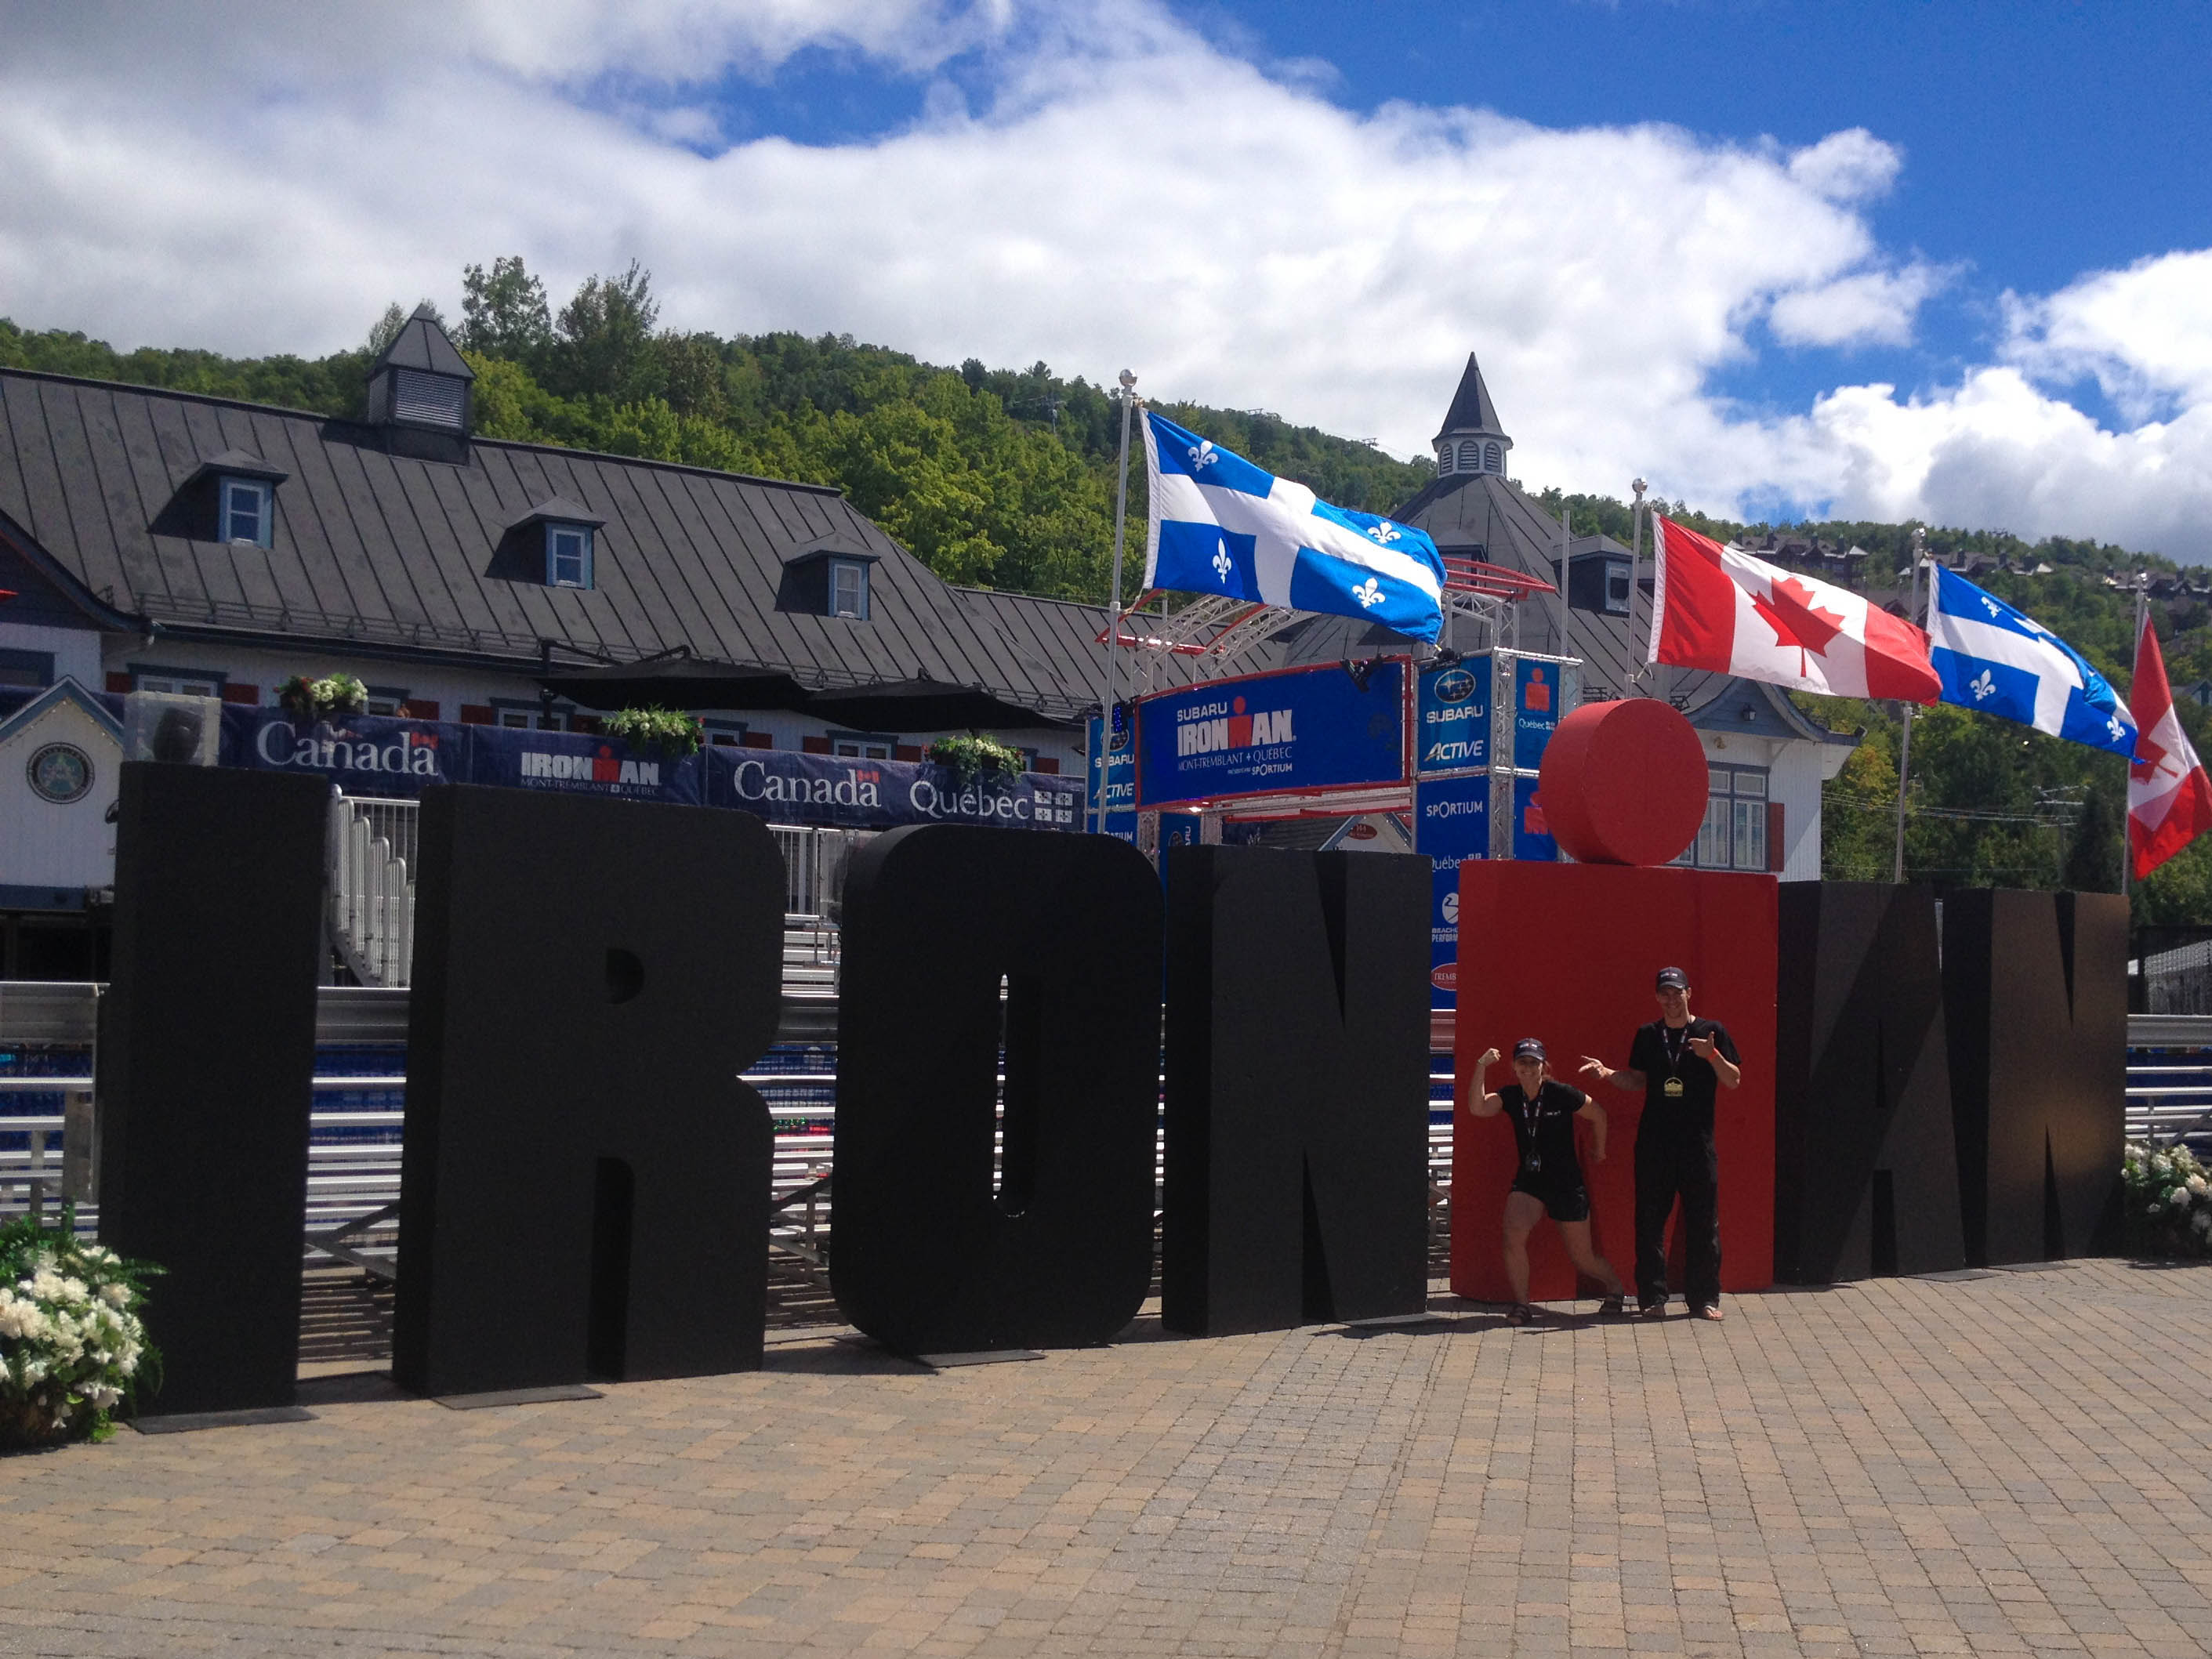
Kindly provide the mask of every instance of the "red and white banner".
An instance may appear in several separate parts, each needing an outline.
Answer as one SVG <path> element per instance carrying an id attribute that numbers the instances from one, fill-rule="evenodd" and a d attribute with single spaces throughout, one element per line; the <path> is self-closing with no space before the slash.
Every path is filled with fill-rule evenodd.
<path id="1" fill-rule="evenodd" d="M 1651 661 L 1722 672 L 1814 693 L 1935 703 L 1942 684 L 1931 664 L 1927 635 L 1911 623 L 1870 605 L 1863 595 L 1760 561 L 1656 514 L 1656 571 L 1650 656 Z"/>
<path id="2" fill-rule="evenodd" d="M 2212 782 L 2179 720 L 2156 636 L 2146 616 L 2139 633 L 2130 708 L 2137 726 L 2136 756 L 2129 776 L 2129 838 L 2136 878 L 2144 878 L 2212 825 Z"/>

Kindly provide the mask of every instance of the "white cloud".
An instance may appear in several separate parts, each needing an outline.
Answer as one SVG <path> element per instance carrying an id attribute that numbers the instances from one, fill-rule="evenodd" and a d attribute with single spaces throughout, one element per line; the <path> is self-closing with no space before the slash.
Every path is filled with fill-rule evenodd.
<path id="1" fill-rule="evenodd" d="M 2212 249 L 2147 258 L 2124 270 L 2094 273 L 2043 301 L 2008 300 L 2008 357 L 2030 372 L 2063 383 L 2088 375 L 2133 418 L 2142 419 L 2177 401 L 2191 404 L 2212 401 Z"/>
<path id="2" fill-rule="evenodd" d="M 1948 273 L 1917 260 L 1900 270 L 1862 271 L 1814 288 L 1796 289 L 1776 301 L 1770 320 L 1775 337 L 1788 344 L 1832 348 L 1870 343 L 1903 345 L 1911 343 L 1918 307 L 1948 280 Z"/>
<path id="3" fill-rule="evenodd" d="M 1778 492 L 1850 511 L 1917 512 L 2212 553 L 2204 489 L 2212 373 L 2168 350 L 2191 269 L 2153 264 L 2014 307 L 2006 359 L 1932 398 L 1846 386 L 1795 416 L 1735 408 L 1709 390 L 1717 370 L 1747 364 L 1760 319 L 1786 344 L 1899 343 L 1947 274 L 1881 248 L 1861 210 L 1897 177 L 1897 149 L 1859 129 L 1798 150 L 1716 143 L 1668 126 L 1550 131 L 1480 111 L 1395 105 L 1363 115 L 1328 102 L 1306 71 L 1267 73 L 1137 0 L 1030 10 L 1017 1 L 660 0 L 621 11 L 582 4 L 396 5 L 356 27 L 313 8 L 241 0 L 216 33 L 182 9 L 0 11 L 0 313 L 136 343 L 319 352 L 357 340 L 389 298 L 453 295 L 461 263 L 522 251 L 555 292 L 636 256 L 653 270 L 672 326 L 850 331 L 943 362 L 1048 362 L 1103 381 L 1127 364 L 1155 394 L 1276 410 L 1406 453 L 1424 452 L 1468 348 L 1477 349 L 1528 477 L 1621 494 L 1631 474 L 1714 508 Z M 815 45 L 929 82 L 925 116 L 906 131 L 832 147 L 766 137 L 711 154 L 710 83 L 768 70 Z M 2105 434 L 2028 376 L 2107 374 L 2178 404 L 2165 424 Z M 939 72 L 963 58 L 991 86 L 977 112 Z"/>
<path id="4" fill-rule="evenodd" d="M 1790 156 L 1788 166 L 1792 179 L 1816 194 L 1836 203 L 1855 203 L 1875 199 L 1889 191 L 1903 163 L 1902 152 L 1862 127 L 1836 132 Z"/>

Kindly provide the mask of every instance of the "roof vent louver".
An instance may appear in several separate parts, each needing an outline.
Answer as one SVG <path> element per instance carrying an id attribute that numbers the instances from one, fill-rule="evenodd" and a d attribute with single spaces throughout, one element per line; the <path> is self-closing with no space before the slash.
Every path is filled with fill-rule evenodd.
<path id="1" fill-rule="evenodd" d="M 459 431 L 465 428 L 467 382 L 450 377 L 408 369 L 394 370 L 392 417 L 397 421 Z"/>
<path id="2" fill-rule="evenodd" d="M 368 379 L 367 416 L 372 425 L 465 438 L 468 429 L 473 373 L 433 315 L 419 309 L 371 365 Z"/>

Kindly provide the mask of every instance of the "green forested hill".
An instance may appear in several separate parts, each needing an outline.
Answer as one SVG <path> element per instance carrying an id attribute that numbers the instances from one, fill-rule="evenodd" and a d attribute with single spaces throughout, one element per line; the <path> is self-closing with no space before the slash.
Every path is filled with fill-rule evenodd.
<path id="1" fill-rule="evenodd" d="M 1119 410 L 1106 388 L 1048 368 L 944 368 L 846 336 L 686 334 L 661 330 L 647 273 L 588 280 L 556 311 L 518 258 L 465 270 L 455 336 L 477 371 L 477 427 L 487 435 L 568 445 L 842 487 L 874 520 L 948 580 L 1096 601 L 1108 586 Z M 1913 732 L 1907 871 L 1937 884 L 2115 888 L 2126 776 L 2122 761 L 1957 708 L 1921 710 Z M 357 349 L 320 358 L 234 359 L 189 349 L 118 350 L 77 333 L 27 331 L 0 319 L 0 365 L 152 385 L 349 416 L 359 414 L 367 364 L 405 319 L 394 305 Z M 2173 573 L 2170 561 L 2061 538 L 2030 544 L 1999 530 L 1925 527 L 1931 552 L 1986 556 L 2041 574 L 1992 573 L 1975 578 L 2069 640 L 2125 693 L 2131 670 L 2132 599 L 2106 585 L 2107 572 Z M 1164 414 L 1346 507 L 1389 512 L 1430 481 L 1433 467 L 1267 415 L 1167 400 L 1167 388 L 1145 386 Z M 1806 697 L 1806 709 L 1833 727 L 1865 734 L 1824 803 L 1825 865 L 1832 878 L 1886 879 L 1890 871 L 1899 725 L 1895 708 Z M 1674 503 L 1666 511 L 1711 535 L 1759 538 L 1771 528 L 1868 550 L 1867 588 L 1895 589 L 1905 563 L 1912 526 L 1844 521 L 1790 526 L 1736 524 Z M 2212 922 L 2212 836 L 2160 870 L 2136 896 L 2139 921 Z M 2151 604 L 2176 690 L 2212 678 L 2212 616 L 2185 588 Z M 1571 510 L 1575 528 L 1628 538 L 1629 508 L 1619 500 L 1547 490 L 1543 503 Z M 1142 466 L 1131 469 L 1132 558 L 1124 591 L 1135 591 L 1145 510 Z M 2212 712 L 2184 699 L 2183 717 L 2202 750 L 2212 753 Z"/>

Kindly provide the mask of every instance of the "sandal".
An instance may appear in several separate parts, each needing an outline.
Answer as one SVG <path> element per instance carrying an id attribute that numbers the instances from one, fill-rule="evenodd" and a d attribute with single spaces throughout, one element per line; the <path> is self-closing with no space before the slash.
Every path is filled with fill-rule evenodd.
<path id="1" fill-rule="evenodd" d="M 1601 1316 L 1621 1316 L 1625 1311 L 1625 1295 L 1614 1294 L 1605 1297 L 1601 1301 L 1598 1310 Z"/>
<path id="2" fill-rule="evenodd" d="M 1705 1304 L 1692 1310 L 1693 1316 L 1703 1320 L 1719 1322 L 1724 1317 L 1722 1309 L 1717 1304 Z"/>
<path id="3" fill-rule="evenodd" d="M 1648 1319 L 1657 1319 L 1664 1317 L 1666 1306 L 1664 1300 L 1639 1302 L 1637 1311 L 1638 1316 Z"/>
<path id="4" fill-rule="evenodd" d="M 1526 1326 L 1533 1322 L 1535 1317 L 1535 1310 L 1529 1304 L 1513 1304 L 1508 1310 L 1504 1316 L 1504 1322 L 1510 1326 Z"/>

